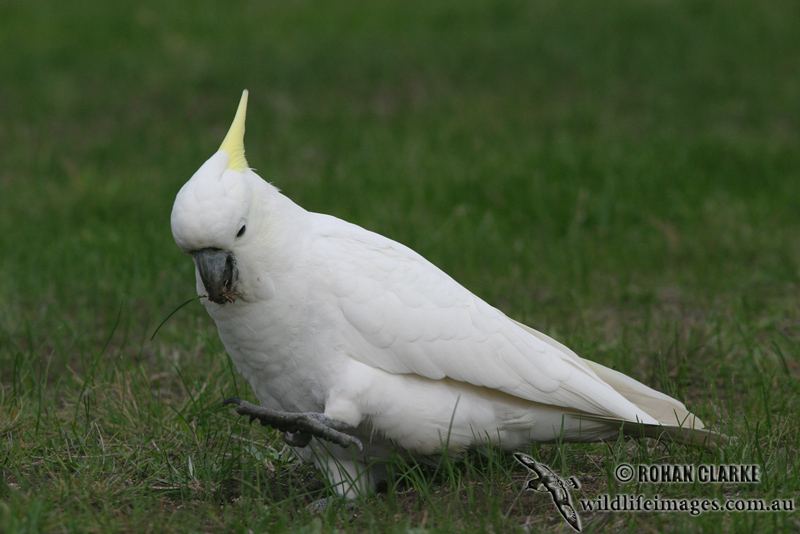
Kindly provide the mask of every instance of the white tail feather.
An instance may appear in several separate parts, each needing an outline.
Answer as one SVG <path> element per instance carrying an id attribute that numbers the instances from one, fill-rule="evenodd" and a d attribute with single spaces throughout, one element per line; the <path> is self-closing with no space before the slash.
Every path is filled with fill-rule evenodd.
<path id="1" fill-rule="evenodd" d="M 618 426 L 625 435 L 632 437 L 646 437 L 666 441 L 674 441 L 678 443 L 709 448 L 715 448 L 727 442 L 729 438 L 723 434 L 703 428 L 679 425 L 659 425 L 628 421 L 615 418 L 585 414 L 576 416 L 583 420 L 605 423 Z"/>
<path id="2" fill-rule="evenodd" d="M 663 425 L 673 426 L 678 425 L 690 428 L 702 429 L 705 425 L 686 408 L 684 404 L 669 396 L 653 389 L 621 373 L 597 363 L 584 359 L 583 361 L 605 382 L 624 397 Z"/>

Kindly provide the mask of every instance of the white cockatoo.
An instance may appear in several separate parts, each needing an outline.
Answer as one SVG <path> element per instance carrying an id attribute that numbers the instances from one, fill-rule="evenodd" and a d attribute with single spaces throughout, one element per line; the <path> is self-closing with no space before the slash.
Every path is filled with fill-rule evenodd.
<path id="1" fill-rule="evenodd" d="M 682 403 L 616 371 L 581 358 L 559 342 L 512 319 L 479 298 L 407 246 L 331 216 L 307 212 L 247 167 L 243 142 L 248 91 L 244 92 L 232 125 L 219 150 L 207 160 L 177 194 L 170 220 L 176 244 L 195 261 L 197 290 L 235 366 L 252 387 L 261 407 L 233 398 L 238 412 L 284 431 L 284 438 L 305 460 L 313 460 L 339 494 L 351 497 L 371 490 L 385 475 L 383 463 L 394 451 L 418 460 L 492 444 L 509 450 L 531 442 L 576 442 L 613 439 L 621 433 L 659 438 L 664 435 L 681 442 L 708 443 L 720 435 L 710 432 Z"/>

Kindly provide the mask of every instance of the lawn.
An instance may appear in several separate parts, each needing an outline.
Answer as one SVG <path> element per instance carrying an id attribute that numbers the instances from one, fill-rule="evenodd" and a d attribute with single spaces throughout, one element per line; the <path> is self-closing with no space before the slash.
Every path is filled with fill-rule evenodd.
<path id="1" fill-rule="evenodd" d="M 649 498 L 797 500 L 800 483 L 800 70 L 800 4 L 793 1 L 520 1 L 250 2 L 231 4 L 177 0 L 130 2 L 0 1 L 0 532 L 5 532 L 572 532 L 545 493 L 522 492 L 526 471 L 507 455 L 479 451 L 429 470 L 397 460 L 389 492 L 316 512 L 308 506 L 328 491 L 318 473 L 284 453 L 279 434 L 240 420 L 220 403 L 232 394 L 256 400 L 230 363 L 210 318 L 196 301 L 180 309 L 150 338 L 167 316 L 195 293 L 193 264 L 173 243 L 169 216 L 177 190 L 219 146 L 245 87 L 251 92 L 246 143 L 249 164 L 301 206 L 349 220 L 414 248 L 492 305 L 596 360 L 684 401 L 708 425 L 737 439 L 715 450 L 649 442 L 533 445 L 523 451 L 583 485 L 573 498 L 638 494 Z M 798 512 L 592 512 L 580 510 L 584 532 L 797 532 Z M 613 471 L 621 465 L 759 465 L 760 483 L 621 483 Z"/>

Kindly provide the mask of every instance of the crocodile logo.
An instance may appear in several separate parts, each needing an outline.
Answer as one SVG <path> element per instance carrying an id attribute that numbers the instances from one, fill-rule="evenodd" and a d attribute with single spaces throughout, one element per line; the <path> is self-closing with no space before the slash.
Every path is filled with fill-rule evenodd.
<path id="1" fill-rule="evenodd" d="M 555 506 L 566 522 L 577 532 L 581 532 L 581 521 L 576 509 L 573 504 L 569 488 L 580 489 L 580 482 L 573 476 L 568 481 L 558 475 L 547 465 L 537 462 L 530 456 L 521 453 L 514 453 L 514 458 L 529 470 L 533 477 L 527 481 L 524 489 L 529 490 L 549 493 Z"/>

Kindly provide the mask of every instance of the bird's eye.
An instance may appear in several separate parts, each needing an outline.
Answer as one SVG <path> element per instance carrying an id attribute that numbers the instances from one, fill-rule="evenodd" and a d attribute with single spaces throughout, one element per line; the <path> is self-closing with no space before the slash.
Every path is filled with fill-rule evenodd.
<path id="1" fill-rule="evenodd" d="M 243 236 L 245 233 L 246 229 L 246 225 L 243 225 L 239 230 L 236 236 L 237 238 Z"/>

